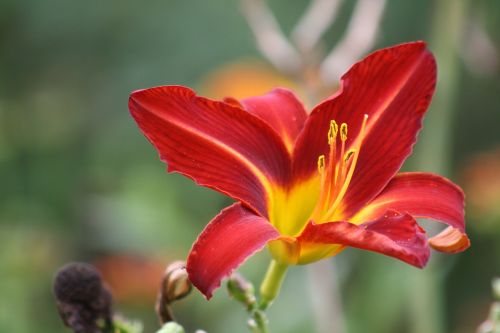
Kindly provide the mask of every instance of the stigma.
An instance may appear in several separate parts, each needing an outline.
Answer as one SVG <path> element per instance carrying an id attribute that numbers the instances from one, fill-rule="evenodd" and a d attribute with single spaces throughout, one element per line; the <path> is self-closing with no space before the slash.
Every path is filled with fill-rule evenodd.
<path id="1" fill-rule="evenodd" d="M 327 136 L 327 140 L 329 148 L 327 155 L 319 155 L 317 162 L 317 166 L 320 177 L 320 195 L 315 209 L 312 215 L 312 219 L 318 223 L 331 221 L 335 217 L 335 213 L 345 195 L 351 181 L 358 159 L 368 118 L 367 113 L 363 117 L 360 129 L 354 141 L 348 147 L 346 142 L 348 137 L 348 125 L 345 123 L 338 124 L 335 120 L 331 120 Z"/>

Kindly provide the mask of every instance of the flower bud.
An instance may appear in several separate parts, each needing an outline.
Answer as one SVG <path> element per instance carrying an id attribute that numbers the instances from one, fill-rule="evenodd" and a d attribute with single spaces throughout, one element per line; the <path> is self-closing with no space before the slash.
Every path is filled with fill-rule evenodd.
<path id="1" fill-rule="evenodd" d="M 255 290 L 253 285 L 249 282 L 241 275 L 237 273 L 233 273 L 228 280 L 227 284 L 227 288 L 230 296 L 231 296 L 238 301 L 243 303 L 250 309 L 256 303 Z"/>
<path id="2" fill-rule="evenodd" d="M 175 261 L 166 268 L 162 281 L 161 287 L 159 291 L 156 306 L 156 310 L 162 324 L 173 320 L 173 316 L 169 305 L 173 302 L 183 298 L 189 294 L 192 289 L 192 285 L 188 277 L 184 262 L 180 261 Z"/>
<path id="3" fill-rule="evenodd" d="M 183 298 L 189 294 L 192 289 L 192 285 L 189 280 L 187 272 L 185 267 L 185 263 L 181 261 L 177 261 L 169 265 L 166 269 L 163 282 L 164 282 L 163 287 L 169 303 Z"/>

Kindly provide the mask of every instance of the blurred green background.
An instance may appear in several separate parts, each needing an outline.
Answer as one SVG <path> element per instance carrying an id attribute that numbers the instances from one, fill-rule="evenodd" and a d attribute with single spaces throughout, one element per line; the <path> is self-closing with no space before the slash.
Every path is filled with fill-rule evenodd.
<path id="1" fill-rule="evenodd" d="M 178 175 L 167 175 L 153 148 L 140 133 L 127 110 L 128 95 L 132 90 L 166 84 L 189 85 L 208 95 L 222 85 L 213 70 L 222 68 L 239 83 L 260 86 L 245 79 L 245 73 L 255 73 L 256 61 L 262 61 L 259 70 L 266 67 L 236 0 L 189 1 L 183 0 L 118 1 L 4 0 L 0 1 L 0 333 L 44 333 L 67 332 L 57 316 L 50 284 L 55 270 L 68 261 L 85 261 L 98 265 L 115 292 L 117 311 L 144 321 L 146 333 L 158 329 L 153 309 L 155 291 L 165 263 L 184 258 L 200 230 L 221 209 L 232 201 L 218 194 L 199 187 Z M 467 194 L 467 227 L 473 246 L 464 253 L 455 256 L 433 255 L 428 269 L 421 271 L 380 255 L 350 249 L 334 259 L 348 332 L 472 333 L 486 317 L 491 300 L 490 280 L 500 273 L 500 57 L 500 1 L 435 0 L 407 1 L 389 0 L 386 6 L 375 48 L 421 39 L 427 40 L 438 61 L 440 76 L 435 99 L 415 154 L 404 168 L 411 170 L 440 171 L 461 185 Z M 316 331 L 310 267 L 293 267 L 288 274 L 281 296 L 269 311 L 273 332 L 303 333 Z M 246 313 L 220 289 L 208 304 L 198 293 L 176 304 L 175 312 L 189 331 L 202 327 L 209 332 L 245 332 Z M 310 2 L 303 0 L 269 0 L 284 31 L 288 33 Z M 354 7 L 354 1 L 346 0 L 337 20 L 324 36 L 323 45 L 328 50 L 341 38 Z M 246 263 L 241 270 L 257 284 L 269 259 L 266 250 Z M 237 62 L 247 69 L 226 65 Z"/>

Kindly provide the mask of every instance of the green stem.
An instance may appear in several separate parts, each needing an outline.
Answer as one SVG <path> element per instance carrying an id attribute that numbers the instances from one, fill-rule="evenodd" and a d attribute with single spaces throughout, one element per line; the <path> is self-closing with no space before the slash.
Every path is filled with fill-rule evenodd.
<path id="1" fill-rule="evenodd" d="M 259 310 L 257 309 L 252 312 L 252 318 L 249 322 L 249 326 L 253 333 L 269 333 L 268 324 L 268 320 L 266 315 L 263 310 Z"/>
<path id="2" fill-rule="evenodd" d="M 263 310 L 267 309 L 274 300 L 279 293 L 281 285 L 285 277 L 288 266 L 285 264 L 279 263 L 274 260 L 272 260 L 260 288 L 260 293 L 261 297 L 259 305 L 259 309 Z"/>

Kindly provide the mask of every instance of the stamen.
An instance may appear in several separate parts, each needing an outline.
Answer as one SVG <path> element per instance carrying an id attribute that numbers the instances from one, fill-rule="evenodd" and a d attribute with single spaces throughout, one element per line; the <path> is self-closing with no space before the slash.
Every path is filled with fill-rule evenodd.
<path id="1" fill-rule="evenodd" d="M 329 151 L 328 158 L 327 175 L 325 181 L 328 185 L 327 186 L 327 191 L 325 191 L 326 196 L 325 197 L 323 203 L 329 203 L 332 190 L 335 180 L 335 176 L 332 174 L 334 169 L 334 164 L 336 160 L 336 153 L 337 155 L 336 146 L 336 137 L 338 133 L 338 125 L 333 119 L 330 123 L 330 131 L 332 132 L 333 138 L 329 143 Z"/>
<path id="2" fill-rule="evenodd" d="M 338 132 L 338 126 L 335 120 L 331 120 L 330 123 L 330 127 L 328 133 L 328 144 L 331 145 L 334 143 Z"/>
<path id="3" fill-rule="evenodd" d="M 346 123 L 342 123 L 340 129 L 341 146 L 340 157 L 339 156 L 340 163 L 337 163 L 335 169 L 335 184 L 340 184 L 342 183 L 345 176 L 345 162 L 343 158 L 344 157 L 345 147 L 346 142 L 347 138 L 348 127 Z M 335 186 L 334 193 L 335 197 L 340 190 L 339 186 Z"/>
<path id="4" fill-rule="evenodd" d="M 342 146 L 342 160 L 341 162 L 343 167 L 352 154 L 352 161 L 349 167 L 348 173 L 343 181 L 343 184 L 337 195 L 336 194 L 334 203 L 330 207 L 325 215 L 323 215 L 326 220 L 332 216 L 346 192 L 352 178 L 354 171 L 359 155 L 361 146 L 363 141 L 365 128 L 367 123 L 368 115 L 364 114 L 363 120 L 360 131 L 358 135 L 359 138 L 359 142 L 356 148 L 349 150 L 345 156 L 343 153 L 345 140 L 343 139 L 343 135 L 347 136 L 347 124 L 343 132 L 344 123 L 341 125 L 340 134 L 343 145 Z M 348 158 L 345 157 L 349 154 Z"/>
<path id="5" fill-rule="evenodd" d="M 319 156 L 317 162 L 318 173 L 320 174 L 320 192 L 317 204 L 311 216 L 319 222 L 324 221 L 328 221 L 332 219 L 335 211 L 338 207 L 347 190 L 353 175 L 358 158 L 361 146 L 363 142 L 365 128 L 367 123 L 368 115 L 364 115 L 362 123 L 357 140 L 352 141 L 356 146 L 350 149 L 346 152 L 346 145 L 348 130 L 348 126 L 345 122 L 339 126 L 335 120 L 331 120 L 327 136 L 329 148 L 328 156 L 322 155 Z M 339 153 L 336 142 L 337 135 L 340 135 L 341 144 Z"/>
<path id="6" fill-rule="evenodd" d="M 332 176 L 333 164 L 335 160 L 336 148 L 336 139 L 339 129 L 338 125 L 335 120 L 331 120 L 329 127 L 328 136 L 327 134 L 329 148 L 328 161 L 328 165 L 326 168 L 326 162 L 325 155 L 318 156 L 318 171 L 321 177 L 320 180 L 320 184 L 321 190 L 318 203 L 316 207 L 315 212 L 319 212 L 324 209 L 325 205 L 329 204 L 329 199 L 331 194 L 332 180 Z"/>
<path id="7" fill-rule="evenodd" d="M 347 132 L 348 128 L 346 123 L 342 123 L 340 129 L 340 136 L 342 141 L 346 141 L 347 137 Z"/>
<path id="8" fill-rule="evenodd" d="M 318 203 L 315 209 L 315 212 L 318 212 L 322 210 L 324 205 L 325 199 L 326 195 L 327 197 L 327 192 L 329 192 L 329 189 L 327 185 L 326 175 L 328 174 L 328 170 L 325 170 L 325 155 L 319 155 L 317 163 L 318 171 L 320 175 L 320 194 Z"/>
<path id="9" fill-rule="evenodd" d="M 344 162 L 347 163 L 352 156 L 354 153 L 355 155 L 356 149 L 349 149 L 346 153 L 344 157 Z"/>
<path id="10" fill-rule="evenodd" d="M 317 164 L 318 168 L 318 172 L 321 174 L 324 173 L 325 163 L 325 157 L 324 155 L 320 155 L 318 158 Z"/>

